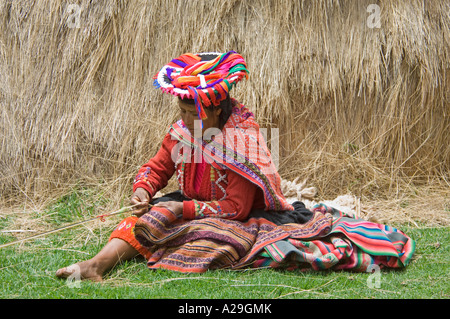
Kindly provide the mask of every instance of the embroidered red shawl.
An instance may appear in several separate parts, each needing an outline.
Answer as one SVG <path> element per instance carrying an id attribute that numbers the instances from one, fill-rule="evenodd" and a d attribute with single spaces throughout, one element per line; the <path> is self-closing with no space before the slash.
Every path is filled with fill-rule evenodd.
<path id="1" fill-rule="evenodd" d="M 281 179 L 273 162 L 271 154 L 267 146 L 259 126 L 254 119 L 254 115 L 242 104 L 232 99 L 233 108 L 232 113 L 221 131 L 217 129 L 210 129 L 205 132 L 203 139 L 192 135 L 181 119 L 171 126 L 169 132 L 173 138 L 179 141 L 179 146 L 184 147 L 195 148 L 201 151 L 206 161 L 218 169 L 230 169 L 258 186 L 263 190 L 266 208 L 266 210 L 282 211 L 285 210 L 294 210 L 294 208 L 288 203 L 281 190 Z"/>

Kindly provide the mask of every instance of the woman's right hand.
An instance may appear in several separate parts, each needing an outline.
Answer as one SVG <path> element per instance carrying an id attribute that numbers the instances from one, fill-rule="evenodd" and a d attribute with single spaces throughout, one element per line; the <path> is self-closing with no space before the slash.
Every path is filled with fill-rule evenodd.
<path id="1" fill-rule="evenodd" d="M 138 205 L 135 209 L 133 214 L 139 217 L 148 212 L 149 202 L 150 204 L 150 196 L 148 192 L 143 188 L 137 188 L 135 192 L 133 194 L 130 200 L 130 204 L 133 205 Z"/>

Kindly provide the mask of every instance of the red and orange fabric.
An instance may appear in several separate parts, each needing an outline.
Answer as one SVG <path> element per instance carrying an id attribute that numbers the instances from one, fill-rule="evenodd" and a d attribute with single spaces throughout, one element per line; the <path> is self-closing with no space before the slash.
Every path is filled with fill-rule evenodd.
<path id="1" fill-rule="evenodd" d="M 141 245 L 137 240 L 135 236 L 134 230 L 136 222 L 139 218 L 136 216 L 130 216 L 121 221 L 116 227 L 111 234 L 109 240 L 116 238 L 123 240 L 127 242 L 143 256 L 148 260 L 151 256 L 151 252 L 146 248 Z"/>

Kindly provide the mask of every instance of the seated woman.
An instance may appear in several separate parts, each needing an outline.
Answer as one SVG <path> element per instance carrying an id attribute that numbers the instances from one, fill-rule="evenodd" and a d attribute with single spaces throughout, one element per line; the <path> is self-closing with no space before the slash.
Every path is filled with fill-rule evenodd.
<path id="1" fill-rule="evenodd" d="M 164 207 L 186 220 L 212 217 L 246 221 L 252 209 L 255 214 L 265 215 L 265 207 L 281 212 L 292 211 L 287 216 L 264 215 L 275 223 L 297 222 L 301 223 L 307 221 L 313 214 L 298 202 L 295 207 L 287 203 L 281 192 L 278 174 L 270 160 L 270 155 L 264 144 L 265 165 L 270 169 L 271 180 L 267 180 L 267 176 L 261 176 L 251 181 L 252 168 L 245 170 L 229 169 L 222 156 L 220 166 L 213 162 L 214 158 L 204 156 L 205 152 L 195 152 L 196 148 L 183 145 L 173 136 L 200 137 L 195 142 L 205 142 L 209 132 L 221 133 L 229 127 L 231 139 L 237 137 L 236 128 L 252 131 L 259 143 L 264 143 L 251 113 L 241 104 L 229 96 L 229 90 L 247 74 L 245 60 L 238 54 L 232 51 L 227 53 L 185 54 L 173 60 L 156 75 L 155 84 L 165 91 L 178 96 L 178 104 L 181 120 L 174 124 L 164 138 L 161 147 L 155 156 L 139 170 L 134 182 L 133 193 L 130 201 L 132 205 L 140 204 L 134 216 L 126 218 L 115 230 L 106 246 L 92 259 L 78 263 L 82 279 L 101 280 L 104 273 L 120 261 L 132 258 L 140 254 L 148 259 L 152 254 L 135 239 L 133 229 L 138 217 L 146 213 L 151 202 L 155 207 Z M 152 201 L 156 193 L 167 185 L 169 179 L 176 173 L 181 192 Z M 65 279 L 73 273 L 73 266 L 57 270 L 56 275 Z M 240 171 L 250 175 L 246 179 Z M 250 145 L 239 145 L 249 149 Z M 221 140 L 220 146 L 226 144 Z M 270 195 L 265 196 L 263 190 Z M 258 182 L 264 187 L 258 187 Z"/>
<path id="2" fill-rule="evenodd" d="M 177 96 L 181 119 L 170 126 L 156 155 L 140 168 L 134 182 L 130 203 L 137 206 L 134 216 L 126 218 L 117 226 L 104 248 L 93 258 L 76 264 L 81 278 L 101 281 L 104 273 L 119 262 L 142 254 L 152 269 L 160 267 L 180 271 L 200 272 L 216 268 L 255 266 L 275 262 L 260 252 L 286 251 L 285 256 L 296 253 L 299 264 L 309 263 L 314 267 L 351 267 L 364 265 L 364 271 L 372 262 L 394 267 L 406 265 L 414 250 L 414 243 L 396 231 L 360 221 L 357 228 L 339 212 L 321 206 L 310 212 L 301 202 L 288 203 L 281 191 L 281 180 L 253 115 L 247 108 L 229 95 L 231 88 L 248 74 L 244 59 L 234 51 L 222 53 L 183 54 L 163 67 L 155 77 L 155 85 L 163 91 Z M 180 191 L 158 198 L 153 198 L 157 192 L 167 186 L 169 180 L 176 173 Z M 55 272 L 59 278 L 68 278 L 74 273 L 75 267 L 64 267 Z M 303 244 L 301 240 L 318 239 L 327 238 L 313 244 Z M 359 249 L 367 245 L 368 254 L 364 255 Z M 361 225 L 367 230 L 362 236 L 359 230 Z M 275 260 L 279 266 L 282 262 L 277 254 Z M 346 235 L 350 240 L 337 240 Z M 374 252 L 378 255 L 373 258 L 369 254 Z M 330 216 L 337 212 L 336 220 Z M 322 247 L 320 254 L 317 247 Z"/>

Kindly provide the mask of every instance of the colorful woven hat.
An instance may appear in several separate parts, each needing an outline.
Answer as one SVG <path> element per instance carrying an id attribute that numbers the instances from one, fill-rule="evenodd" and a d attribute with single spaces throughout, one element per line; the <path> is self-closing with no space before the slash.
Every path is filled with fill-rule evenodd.
<path id="1" fill-rule="evenodd" d="M 243 57 L 234 51 L 230 51 L 226 53 L 213 53 L 215 52 L 193 54 L 189 53 L 184 54 L 177 58 L 172 60 L 159 71 L 154 77 L 154 86 L 167 93 L 184 98 L 194 99 L 196 105 L 199 118 L 203 119 L 207 117 L 202 106 L 208 107 L 212 104 L 219 105 L 220 101 L 224 100 L 232 87 L 244 77 L 248 78 L 248 71 Z"/>

